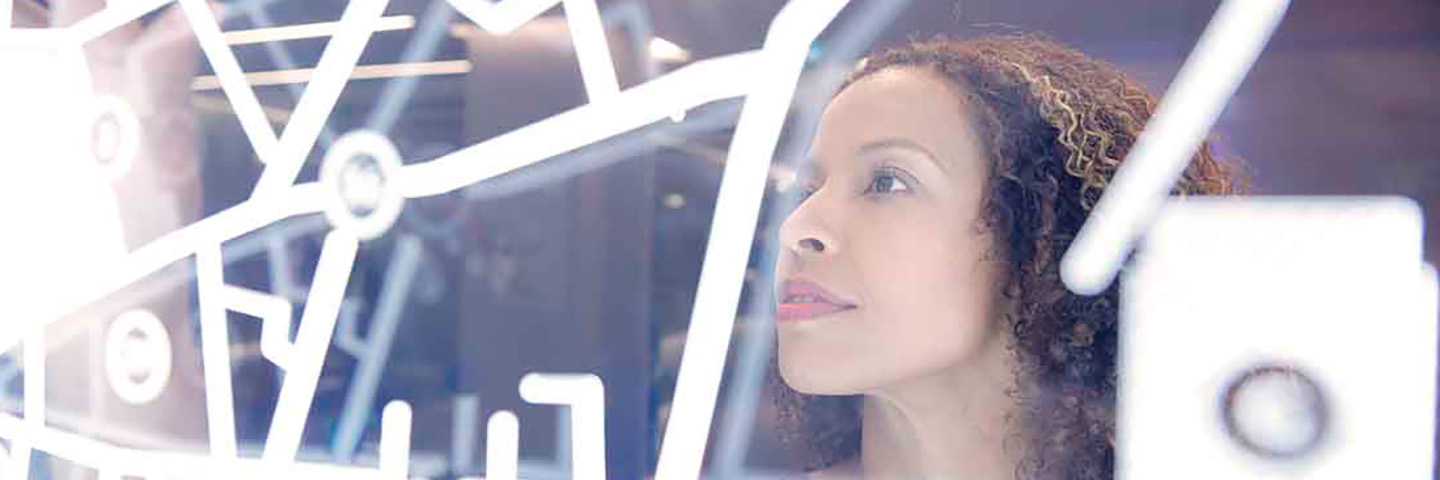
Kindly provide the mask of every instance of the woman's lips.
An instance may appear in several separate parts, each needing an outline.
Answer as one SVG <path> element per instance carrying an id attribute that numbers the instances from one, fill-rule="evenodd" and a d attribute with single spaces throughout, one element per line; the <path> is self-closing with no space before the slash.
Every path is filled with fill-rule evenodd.
<path id="1" fill-rule="evenodd" d="M 797 279 L 783 282 L 780 289 L 779 301 L 777 305 L 776 322 L 784 322 L 813 319 L 821 316 L 856 308 L 856 306 L 830 293 L 818 284 L 809 281 Z"/>

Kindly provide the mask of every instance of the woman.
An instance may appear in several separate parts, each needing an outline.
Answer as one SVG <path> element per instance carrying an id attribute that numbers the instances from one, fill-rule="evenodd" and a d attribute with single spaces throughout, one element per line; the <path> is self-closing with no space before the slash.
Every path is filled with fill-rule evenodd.
<path id="1" fill-rule="evenodd" d="M 936 39 L 877 54 L 863 63 L 826 108 L 799 182 L 805 196 L 780 228 L 781 254 L 777 264 L 778 394 L 782 413 L 811 455 L 808 464 L 820 477 L 913 478 L 1112 478 L 1114 453 L 1117 310 L 1117 287 L 1095 297 L 1076 296 L 1062 287 L 1058 262 L 1155 108 L 1155 98 L 1115 68 L 1035 35 L 1005 35 L 962 41 Z M 1238 190 L 1230 169 L 1216 161 L 1206 145 L 1195 155 L 1175 194 L 1229 194 Z"/>

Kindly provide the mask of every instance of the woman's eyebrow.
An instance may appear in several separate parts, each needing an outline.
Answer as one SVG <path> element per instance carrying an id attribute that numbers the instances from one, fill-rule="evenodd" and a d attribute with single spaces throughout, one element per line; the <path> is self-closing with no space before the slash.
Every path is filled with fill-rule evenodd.
<path id="1" fill-rule="evenodd" d="M 877 150 L 896 148 L 910 150 L 920 154 L 942 171 L 948 171 L 947 165 L 929 150 L 919 143 L 907 138 L 899 137 L 886 137 L 871 141 L 857 148 L 856 152 L 862 155 L 871 153 Z"/>

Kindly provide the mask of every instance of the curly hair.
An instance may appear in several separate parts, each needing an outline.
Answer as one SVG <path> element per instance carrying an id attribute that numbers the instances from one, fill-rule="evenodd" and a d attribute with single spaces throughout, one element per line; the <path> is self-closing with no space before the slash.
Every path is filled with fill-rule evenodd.
<path id="1" fill-rule="evenodd" d="M 1059 261 L 1156 108 L 1157 100 L 1138 83 L 1108 63 L 1098 61 L 1037 34 L 1006 34 L 959 41 L 940 37 L 881 52 L 866 58 L 841 89 L 878 72 L 894 69 L 927 70 L 949 81 L 968 112 L 993 162 L 981 209 L 983 227 L 997 235 L 991 258 L 1006 263 L 1008 275 L 998 287 L 1011 306 L 1002 321 L 1013 338 L 1010 349 L 1014 359 L 1016 387 L 1009 393 L 1019 404 L 1018 423 L 1009 440 L 1023 442 L 1026 454 L 1016 469 L 1017 477 L 1033 479 L 1108 479 L 1113 477 L 1115 426 L 1118 284 L 1093 297 L 1071 294 L 1060 282 Z M 821 469 L 857 456 L 860 446 L 860 396 L 807 396 L 785 386 L 772 367 L 772 389 L 788 439 L 804 447 L 806 469 Z M 1219 162 L 1206 141 L 1199 149 L 1171 193 L 1177 195 L 1222 195 L 1242 192 L 1247 186 L 1238 164 Z"/>

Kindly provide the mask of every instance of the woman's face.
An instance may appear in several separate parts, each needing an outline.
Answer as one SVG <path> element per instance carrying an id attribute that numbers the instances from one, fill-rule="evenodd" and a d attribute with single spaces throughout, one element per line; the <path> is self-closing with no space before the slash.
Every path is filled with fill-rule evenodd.
<path id="1" fill-rule="evenodd" d="M 780 374 L 793 389 L 810 394 L 863 394 L 962 367 L 991 348 L 1000 336 L 997 291 L 1002 266 L 989 259 L 993 241 L 977 220 L 990 165 L 956 89 L 936 74 L 920 69 L 882 70 L 850 85 L 825 110 L 798 183 L 810 193 L 781 226 L 782 251 L 776 268 L 777 320 Z"/>

